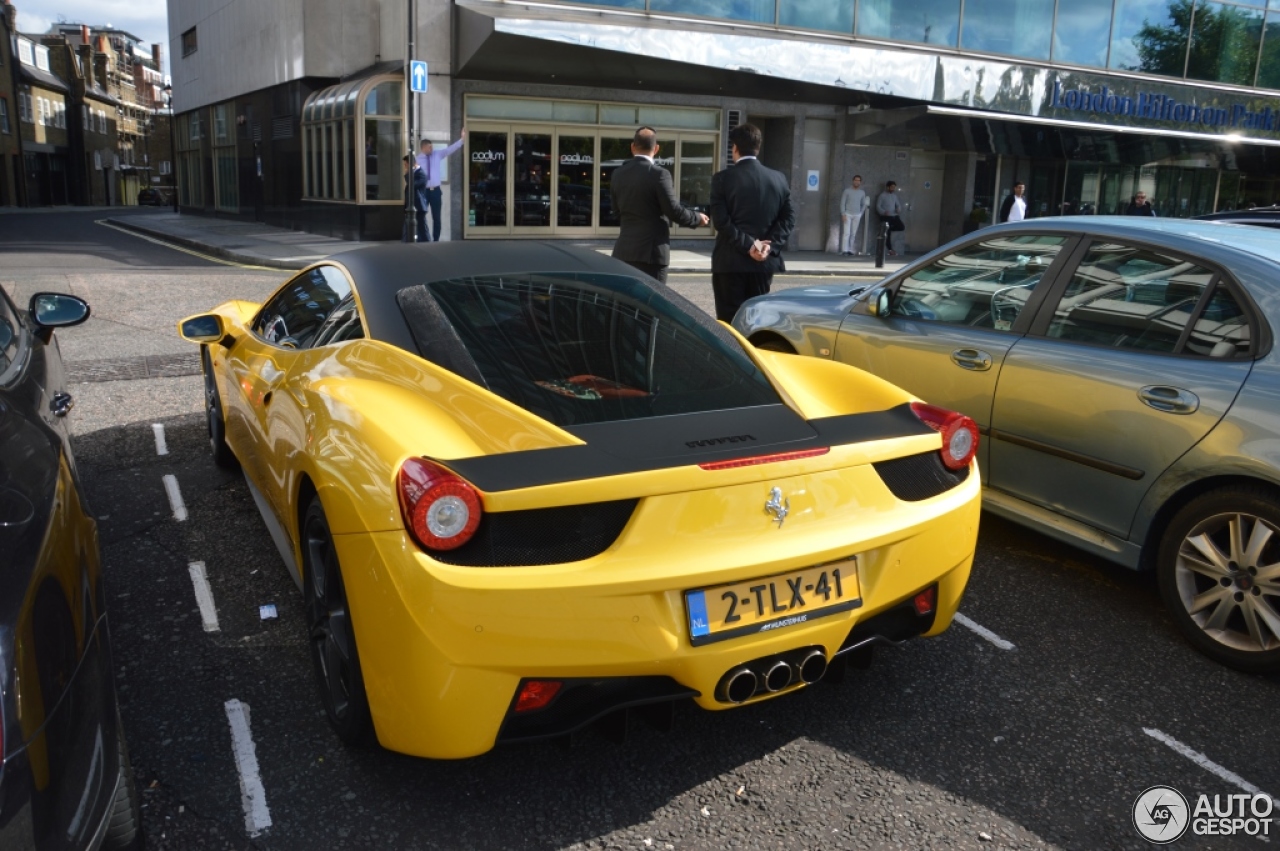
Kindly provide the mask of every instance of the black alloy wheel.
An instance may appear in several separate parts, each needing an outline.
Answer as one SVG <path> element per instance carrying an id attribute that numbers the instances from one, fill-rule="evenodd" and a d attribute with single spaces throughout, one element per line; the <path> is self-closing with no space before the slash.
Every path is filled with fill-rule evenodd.
<path id="1" fill-rule="evenodd" d="M 1164 532 L 1158 554 L 1157 570 L 1161 595 L 1181 633 L 1196 649 L 1223 665 L 1250 673 L 1280 672 L 1280 508 L 1274 492 L 1261 487 L 1231 487 L 1200 496 L 1177 513 Z"/>
<path id="2" fill-rule="evenodd" d="M 330 724 L 343 742 L 349 745 L 368 745 L 374 743 L 373 728 L 341 570 L 325 514 L 318 496 L 312 499 L 303 520 L 302 530 L 305 606 L 310 648 L 321 696 Z"/>
<path id="3" fill-rule="evenodd" d="M 117 723 L 117 745 L 119 756 L 119 776 L 116 794 L 113 801 L 107 829 L 101 847 L 102 851 L 140 851 L 145 845 L 145 835 L 143 830 L 140 797 L 124 736 L 123 726 Z"/>
<path id="4" fill-rule="evenodd" d="M 213 374 L 211 358 L 206 347 L 202 349 L 202 371 L 205 393 L 206 419 L 212 455 L 215 462 L 221 468 L 235 470 L 239 465 L 237 459 L 226 441 L 226 433 L 225 420 L 216 381 Z"/>

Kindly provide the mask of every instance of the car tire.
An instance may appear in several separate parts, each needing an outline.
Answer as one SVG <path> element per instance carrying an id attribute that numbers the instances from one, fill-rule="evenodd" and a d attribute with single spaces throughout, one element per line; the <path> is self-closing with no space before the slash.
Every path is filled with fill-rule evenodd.
<path id="1" fill-rule="evenodd" d="M 323 705 L 330 723 L 341 740 L 348 745 L 367 746 L 374 742 L 373 728 L 344 583 L 333 540 L 319 496 L 313 498 L 305 513 L 302 525 L 303 580 L 307 627 L 311 654 Z"/>
<path id="2" fill-rule="evenodd" d="M 1178 511 L 1164 531 L 1158 551 L 1157 568 L 1160 594 L 1180 631 L 1193 647 L 1223 665 L 1249 673 L 1270 673 L 1280 671 L 1280 506 L 1271 490 L 1244 486 L 1213 491 L 1195 499 Z"/>
<path id="3" fill-rule="evenodd" d="M 119 782 L 101 847 L 102 851 L 139 851 L 145 847 L 145 835 L 142 828 L 141 802 L 122 726 L 117 724 L 117 742 L 119 757 Z"/>
<path id="4" fill-rule="evenodd" d="M 756 348 L 767 351 L 790 354 L 797 354 L 796 350 L 787 341 L 774 337 L 767 337 L 757 342 L 752 343 Z"/>
<path id="5" fill-rule="evenodd" d="M 225 417 L 212 367 L 211 358 L 206 347 L 202 351 L 202 372 L 204 383 L 207 427 L 212 455 L 215 463 L 220 467 L 231 470 L 237 469 L 240 464 L 226 441 Z"/>

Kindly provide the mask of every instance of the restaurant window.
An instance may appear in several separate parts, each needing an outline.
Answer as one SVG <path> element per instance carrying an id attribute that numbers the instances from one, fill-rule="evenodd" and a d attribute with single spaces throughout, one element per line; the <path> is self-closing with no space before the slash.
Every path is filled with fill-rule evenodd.
<path id="1" fill-rule="evenodd" d="M 1055 0 L 965 0 L 963 23 L 960 42 L 963 49 L 1043 60 L 1049 59 Z"/>
<path id="2" fill-rule="evenodd" d="M 354 202 L 399 202 L 403 199 L 402 130 L 402 84 L 398 78 L 381 77 L 351 81 L 321 90 L 311 95 L 304 104 L 302 118 L 304 196 L 312 199 Z"/>
<path id="3" fill-rule="evenodd" d="M 649 0 L 649 12 L 675 12 L 712 18 L 748 21 L 758 23 L 774 23 L 775 13 L 774 0 Z"/>
<path id="4" fill-rule="evenodd" d="M 778 15 L 778 23 L 783 26 L 829 31 L 848 34 L 853 32 L 854 0 L 779 0 Z"/>
<path id="5" fill-rule="evenodd" d="M 238 162 L 236 140 L 233 134 L 229 132 L 227 118 L 234 108 L 232 104 L 225 103 L 213 106 L 214 126 L 214 144 L 212 151 L 214 202 L 215 209 L 226 212 L 238 212 L 239 206 Z"/>
<path id="6" fill-rule="evenodd" d="M 612 172 L 631 158 L 630 145 L 637 124 L 647 124 L 657 128 L 660 147 L 656 163 L 668 170 L 683 204 L 705 211 L 709 203 L 710 177 L 722 165 L 718 131 L 722 110 L 656 105 L 634 105 L 511 98 L 477 95 L 466 98 L 466 118 L 469 131 L 465 146 L 467 209 L 464 230 L 473 237 L 547 233 L 612 236 L 620 225 L 610 194 Z M 484 121 L 497 116 L 525 116 L 528 120 Z M 710 235 L 705 228 L 682 234 L 699 239 Z"/>
<path id="7" fill-rule="evenodd" d="M 1192 79 L 1252 86 L 1255 77 L 1265 14 L 1263 10 L 1200 0 L 1196 5 L 1186 76 Z"/>
<path id="8" fill-rule="evenodd" d="M 955 47 L 957 43 L 960 13 L 960 0 L 921 0 L 911 3 L 905 3 L 894 0 L 862 0 L 858 10 L 857 35 Z"/>

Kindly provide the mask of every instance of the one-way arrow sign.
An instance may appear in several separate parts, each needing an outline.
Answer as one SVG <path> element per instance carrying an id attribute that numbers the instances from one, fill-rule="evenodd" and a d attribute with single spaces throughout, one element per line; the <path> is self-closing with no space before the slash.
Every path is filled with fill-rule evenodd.
<path id="1" fill-rule="evenodd" d="M 424 61 L 419 61 L 415 60 L 410 62 L 410 83 L 411 91 L 419 93 L 425 93 L 428 89 L 428 63 Z"/>

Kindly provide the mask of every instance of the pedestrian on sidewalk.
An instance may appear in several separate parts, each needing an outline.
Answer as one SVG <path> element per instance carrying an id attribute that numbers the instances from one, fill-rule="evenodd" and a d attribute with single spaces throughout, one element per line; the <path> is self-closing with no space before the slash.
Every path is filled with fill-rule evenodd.
<path id="1" fill-rule="evenodd" d="M 785 246 L 795 224 L 795 214 L 791 203 L 787 177 L 761 164 L 757 158 L 762 145 L 762 133 L 753 124 L 741 124 L 729 131 L 733 164 L 712 176 L 710 199 L 711 219 L 717 231 L 711 266 L 717 320 L 729 322 L 746 299 L 768 293 L 774 273 L 786 271 L 780 251 Z"/>
<path id="2" fill-rule="evenodd" d="M 862 180 L 861 175 L 854 175 L 851 181 L 851 187 L 844 190 L 841 197 L 841 206 L 842 230 L 840 248 L 843 256 L 865 253 L 865 245 L 859 247 L 863 250 L 858 250 L 854 247 L 861 242 L 859 235 L 863 215 L 868 203 L 866 191 L 861 188 Z"/>
<path id="3" fill-rule="evenodd" d="M 1125 213 L 1126 215 L 1155 217 L 1156 214 L 1144 191 L 1138 191 L 1132 199 L 1130 204 Z"/>
<path id="4" fill-rule="evenodd" d="M 424 173 L 426 184 L 426 197 L 432 220 L 432 232 L 431 241 L 440 241 L 442 222 L 441 218 L 442 196 L 441 182 L 447 158 L 462 147 L 466 139 L 467 131 L 464 125 L 461 131 L 460 138 L 440 151 L 436 152 L 432 141 L 425 139 L 420 142 L 420 152 L 417 156 L 417 163 Z"/>
<path id="5" fill-rule="evenodd" d="M 666 284 L 670 252 L 670 227 L 672 223 L 685 227 L 707 226 L 709 220 L 707 215 L 682 205 L 676 195 L 670 172 L 654 162 L 659 149 L 656 132 L 652 127 L 644 126 L 635 132 L 631 146 L 632 158 L 613 171 L 610 183 L 612 206 L 620 221 L 620 231 L 611 255 Z"/>
<path id="6" fill-rule="evenodd" d="M 1017 222 L 1024 221 L 1027 217 L 1028 204 L 1025 195 L 1025 184 L 1019 181 L 1014 184 L 1010 195 L 1006 196 L 999 211 L 999 222 Z"/>
<path id="7" fill-rule="evenodd" d="M 882 220 L 889 224 L 889 233 L 887 239 L 886 251 L 889 256 L 896 256 L 899 252 L 894 249 L 894 234 L 904 232 L 905 226 L 901 218 L 902 206 L 896 193 L 897 185 L 895 181 L 888 180 L 883 191 L 877 198 L 877 211 Z"/>
<path id="8" fill-rule="evenodd" d="M 409 200 L 416 224 L 416 241 L 421 242 L 428 242 L 426 223 L 427 195 L 426 177 L 421 167 L 417 164 L 413 155 L 409 154 L 403 158 L 406 196 Z M 402 230 L 402 241 L 408 242 L 407 221 Z"/>

